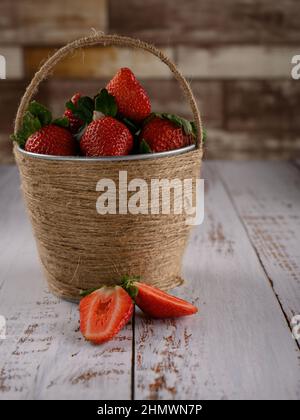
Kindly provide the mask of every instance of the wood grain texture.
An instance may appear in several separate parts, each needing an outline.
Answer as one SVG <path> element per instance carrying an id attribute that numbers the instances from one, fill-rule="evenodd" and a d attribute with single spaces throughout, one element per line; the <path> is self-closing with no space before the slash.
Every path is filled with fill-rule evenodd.
<path id="1" fill-rule="evenodd" d="M 7 164 L 14 163 L 14 159 L 12 151 L 12 143 L 7 133 L 3 134 L 0 133 L 0 164 Z"/>
<path id="2" fill-rule="evenodd" d="M 281 162 L 276 162 L 265 164 L 265 162 L 239 163 L 231 163 L 223 162 L 215 165 L 221 176 L 243 222 L 266 271 L 272 286 L 289 322 L 293 316 L 300 313 L 300 251 L 299 247 L 300 239 L 300 171 L 289 163 Z"/>
<path id="3" fill-rule="evenodd" d="M 259 163 L 243 164 L 225 164 L 205 163 L 206 194 L 206 216 L 204 224 L 194 230 L 184 260 L 184 274 L 189 281 L 177 294 L 194 302 L 201 310 L 196 316 L 173 320 L 161 321 L 149 320 L 138 311 L 135 319 L 134 362 L 132 366 L 133 333 L 130 323 L 112 342 L 97 347 L 85 342 L 78 331 L 78 305 L 63 301 L 49 294 L 41 272 L 31 231 L 19 193 L 17 172 L 14 166 L 0 165 L 0 314 L 7 318 L 7 340 L 0 340 L 0 399 L 125 399 L 130 398 L 133 384 L 135 399 L 244 399 L 300 399 L 299 351 L 282 310 L 284 303 L 297 302 L 287 299 L 292 291 L 298 297 L 294 276 L 277 264 L 276 255 L 272 266 L 273 251 L 269 248 L 254 248 L 240 219 L 243 210 L 247 219 L 247 212 L 242 204 L 246 202 L 245 193 L 252 212 L 266 211 L 269 216 L 269 206 L 277 207 L 281 214 L 285 210 L 286 234 L 281 238 L 281 229 L 273 239 L 280 245 L 284 242 L 292 257 L 284 262 L 294 266 L 298 254 L 294 246 L 299 225 L 295 216 L 299 200 L 297 192 L 300 171 L 295 166 L 266 164 L 263 170 Z M 249 185 L 251 176 L 260 186 L 252 197 L 249 189 L 240 191 L 239 184 Z M 275 273 L 273 288 L 264 271 L 267 267 L 263 260 L 267 252 L 271 272 Z M 229 196 L 223 184 L 229 176 L 241 180 L 232 182 L 233 190 Z M 271 178 L 276 180 L 281 201 L 270 186 Z M 253 166 L 253 170 L 264 177 L 266 184 L 248 169 Z M 280 296 L 282 307 L 278 303 L 275 293 Z M 270 196 L 266 201 L 264 186 Z M 286 183 L 288 179 L 293 183 L 289 188 Z M 235 208 L 230 200 L 236 200 Z M 285 282 L 279 286 L 280 279 Z"/>
<path id="4" fill-rule="evenodd" d="M 296 342 L 292 337 L 284 316 L 246 233 L 226 193 L 213 165 L 206 163 L 205 169 L 206 189 L 205 221 L 203 225 L 195 228 L 186 253 L 184 264 L 184 274 L 188 281 L 187 285 L 180 291 L 180 296 L 194 302 L 201 309 L 198 315 L 176 321 L 154 321 L 141 316 L 136 318 L 135 345 L 136 368 L 135 373 L 136 399 L 297 399 L 300 395 L 300 369 Z"/>
<path id="5" fill-rule="evenodd" d="M 6 66 L 6 79 L 14 79 L 18 80 L 23 78 L 24 76 L 23 57 L 23 53 L 22 49 L 18 46 L 3 46 L 1 36 L 0 39 L 0 54 L 5 58 Z M 3 82 L 1 79 L 1 85 Z"/>
<path id="6" fill-rule="evenodd" d="M 97 47 L 97 46 L 76 51 L 57 64 L 53 73 L 54 77 L 69 79 L 89 79 L 110 78 L 122 67 L 130 67 L 137 77 L 155 79 L 157 78 L 170 79 L 172 74 L 167 66 L 156 57 L 143 50 L 113 47 Z M 56 49 L 49 47 L 26 47 L 24 50 L 24 59 L 25 73 L 27 77 L 32 77 L 44 61 L 53 54 Z M 173 50 L 170 48 L 162 48 L 163 52 L 173 61 Z"/>
<path id="7" fill-rule="evenodd" d="M 145 2 L 137 0 L 128 0 L 124 3 L 117 0 L 109 0 L 109 25 L 112 30 L 145 38 L 151 41 L 159 41 L 173 43 L 206 44 L 227 43 L 275 43 L 298 42 L 300 38 L 299 23 L 300 14 L 298 0 L 282 0 L 274 5 L 274 1 L 270 0 L 249 1 L 239 0 L 225 0 L 221 2 L 217 0 L 202 1 L 196 0 L 190 0 L 180 3 L 169 0 L 152 0 Z M 148 18 L 155 15 L 155 19 Z"/>
<path id="8" fill-rule="evenodd" d="M 7 340 L 0 340 L 0 399 L 116 399 L 128 399 L 131 395 L 131 370 L 132 330 L 130 324 L 112 341 L 100 347 L 85 343 L 78 329 L 78 305 L 58 299 L 49 293 L 42 274 L 29 224 L 26 220 L 18 186 L 19 183 L 16 168 L 0 166 L 0 209 L 1 213 L 0 224 L 1 239 L 0 244 L 0 313 L 7 318 Z"/>
<path id="9" fill-rule="evenodd" d="M 299 134 L 300 126 L 298 115 L 300 107 L 300 84 L 292 80 L 271 80 L 257 81 L 228 81 L 224 83 L 225 93 L 224 91 L 225 101 L 224 107 L 226 110 L 226 126 L 229 130 L 250 131 L 265 130 L 274 131 L 297 131 Z"/>
<path id="10" fill-rule="evenodd" d="M 300 157 L 300 134 L 296 131 L 260 130 L 240 131 L 242 130 L 233 131 L 221 129 L 217 129 L 208 127 L 208 137 L 206 145 L 205 156 L 206 159 L 253 160 L 258 159 L 273 160 L 296 159 Z"/>
<path id="11" fill-rule="evenodd" d="M 2 43 L 15 43 L 24 45 L 59 44 L 63 44 L 79 37 L 88 35 L 92 28 L 104 31 L 106 30 L 107 14 L 107 0 L 64 0 L 63 8 L 60 0 L 54 0 L 47 2 L 43 2 L 42 7 L 34 0 L 16 0 L 12 2 L 9 0 L 1 0 L 0 9 L 0 38 Z"/>
<path id="12" fill-rule="evenodd" d="M 0 114 L 0 132 L 3 133 L 9 133 L 9 134 L 13 132 L 13 123 L 19 102 L 24 93 L 28 81 L 24 80 L 1 80 L 0 87 L 0 109 L 3 110 Z"/>
<path id="13" fill-rule="evenodd" d="M 279 78 L 290 79 L 291 67 L 291 59 L 295 54 L 295 47 L 290 45 L 286 46 L 246 45 L 247 46 L 231 45 L 226 46 L 218 45 L 211 48 L 180 46 L 178 48 L 178 62 L 180 70 L 188 77 L 193 77 L 213 79 L 274 79 Z"/>

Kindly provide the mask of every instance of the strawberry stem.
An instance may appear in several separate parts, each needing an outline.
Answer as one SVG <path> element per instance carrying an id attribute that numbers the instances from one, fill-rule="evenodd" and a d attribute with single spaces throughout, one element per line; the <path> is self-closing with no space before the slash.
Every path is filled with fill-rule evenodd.
<path id="1" fill-rule="evenodd" d="M 124 289 L 130 296 L 134 301 L 138 294 L 138 287 L 134 283 L 140 279 L 138 276 L 131 276 L 125 275 L 121 280 L 121 285 Z"/>
<path id="2" fill-rule="evenodd" d="M 132 276 L 126 275 L 122 277 L 121 281 L 121 285 L 124 289 L 130 296 L 133 300 L 134 300 L 138 293 L 138 288 L 135 284 L 135 282 L 139 281 L 141 277 L 137 276 Z M 85 297 L 104 286 L 99 286 L 101 287 L 90 288 L 92 289 L 80 290 L 80 292 L 79 293 L 81 297 Z"/>

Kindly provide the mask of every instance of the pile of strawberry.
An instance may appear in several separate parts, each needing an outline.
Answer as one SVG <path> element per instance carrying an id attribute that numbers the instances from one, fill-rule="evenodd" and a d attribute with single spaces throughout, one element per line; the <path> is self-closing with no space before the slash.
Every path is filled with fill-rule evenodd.
<path id="1" fill-rule="evenodd" d="M 186 301 L 170 295 L 154 287 L 125 276 L 122 281 L 120 286 L 102 287 L 96 290 L 81 292 L 85 297 L 81 299 L 79 308 L 80 312 L 80 329 L 84 337 L 95 344 L 100 344 L 113 338 L 130 320 L 134 310 L 134 303 L 146 314 L 154 318 L 172 318 L 195 314 L 198 311 L 196 307 Z"/>
<path id="2" fill-rule="evenodd" d="M 93 98 L 76 93 L 66 104 L 66 109 L 62 118 L 53 120 L 51 112 L 35 101 L 31 102 L 25 115 L 22 126 L 18 133 L 12 136 L 26 151 L 42 154 L 70 156 L 78 155 L 87 156 L 120 156 L 139 153 L 150 153 L 161 152 L 180 148 L 194 143 L 196 136 L 196 129 L 194 123 L 172 114 L 151 112 L 151 106 L 149 96 L 129 68 L 121 68 L 105 88 Z"/>

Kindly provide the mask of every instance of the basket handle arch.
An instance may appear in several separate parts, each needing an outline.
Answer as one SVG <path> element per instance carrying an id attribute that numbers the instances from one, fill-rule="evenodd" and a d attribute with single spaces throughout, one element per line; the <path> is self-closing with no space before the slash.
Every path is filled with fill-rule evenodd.
<path id="1" fill-rule="evenodd" d="M 90 47 L 95 45 L 110 46 L 117 46 L 142 49 L 152 54 L 160 59 L 165 64 L 169 67 L 189 103 L 193 116 L 197 132 L 196 144 L 197 148 L 202 149 L 203 143 L 203 128 L 200 113 L 193 93 L 189 84 L 182 74 L 177 68 L 175 64 L 160 50 L 150 44 L 140 40 L 128 37 L 115 35 L 108 35 L 98 32 L 90 36 L 80 38 L 67 44 L 55 52 L 40 68 L 35 74 L 27 88 L 21 100 L 17 111 L 14 128 L 14 132 L 17 133 L 21 127 L 25 113 L 33 96 L 37 93 L 40 83 L 47 78 L 57 64 L 67 56 L 76 50 L 85 47 Z"/>

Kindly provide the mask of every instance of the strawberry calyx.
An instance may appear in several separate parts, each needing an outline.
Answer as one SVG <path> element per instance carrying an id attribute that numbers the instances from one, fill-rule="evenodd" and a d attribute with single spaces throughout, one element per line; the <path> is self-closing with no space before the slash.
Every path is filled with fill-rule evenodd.
<path id="1" fill-rule="evenodd" d="M 133 300 L 134 300 L 138 293 L 138 287 L 134 284 L 141 279 L 140 278 L 139 276 L 132 276 L 126 275 L 121 278 L 121 285 L 124 289 L 130 296 Z M 84 290 L 80 290 L 79 294 L 82 298 L 94 292 L 95 291 L 100 289 L 106 286 L 99 286 L 101 287 L 97 287 Z"/>
<path id="2" fill-rule="evenodd" d="M 202 141 L 204 145 L 207 139 L 207 131 L 203 126 L 202 131 Z"/>
<path id="3" fill-rule="evenodd" d="M 47 125 L 53 124 L 64 128 L 68 128 L 69 122 L 66 117 L 58 118 L 53 120 L 51 112 L 44 106 L 36 101 L 32 101 L 29 105 L 23 119 L 22 125 L 19 131 L 15 134 L 11 134 L 11 139 L 19 144 L 20 147 L 24 148 L 26 142 L 29 137 L 33 134 L 38 131 L 43 127 Z"/>
<path id="4" fill-rule="evenodd" d="M 95 111 L 101 113 L 105 116 L 107 116 L 116 117 L 118 110 L 117 104 L 115 99 L 113 95 L 111 95 L 105 88 L 100 91 L 100 92 L 95 98 Z"/>
<path id="5" fill-rule="evenodd" d="M 93 119 L 93 113 L 95 108 L 93 99 L 87 96 L 83 96 L 78 99 L 76 103 L 73 103 L 72 100 L 67 101 L 65 105 L 66 108 L 72 111 L 73 115 L 79 119 L 83 122 L 83 125 L 88 125 Z"/>
<path id="6" fill-rule="evenodd" d="M 194 123 L 184 118 L 178 116 L 178 115 L 166 113 L 151 113 L 149 117 L 145 120 L 144 124 L 146 124 L 151 120 L 156 117 L 163 119 L 165 119 L 173 123 L 182 129 L 186 135 L 189 135 L 193 137 L 196 137 L 197 133 L 196 127 Z"/>
<path id="7" fill-rule="evenodd" d="M 137 296 L 139 291 L 138 288 L 135 283 L 141 279 L 137 276 L 130 276 L 126 275 L 122 277 L 121 281 L 121 285 L 124 289 L 130 296 L 134 301 Z"/>
<path id="8" fill-rule="evenodd" d="M 152 151 L 149 145 L 145 139 L 143 138 L 140 143 L 139 148 L 139 152 L 142 154 L 152 153 Z"/>

